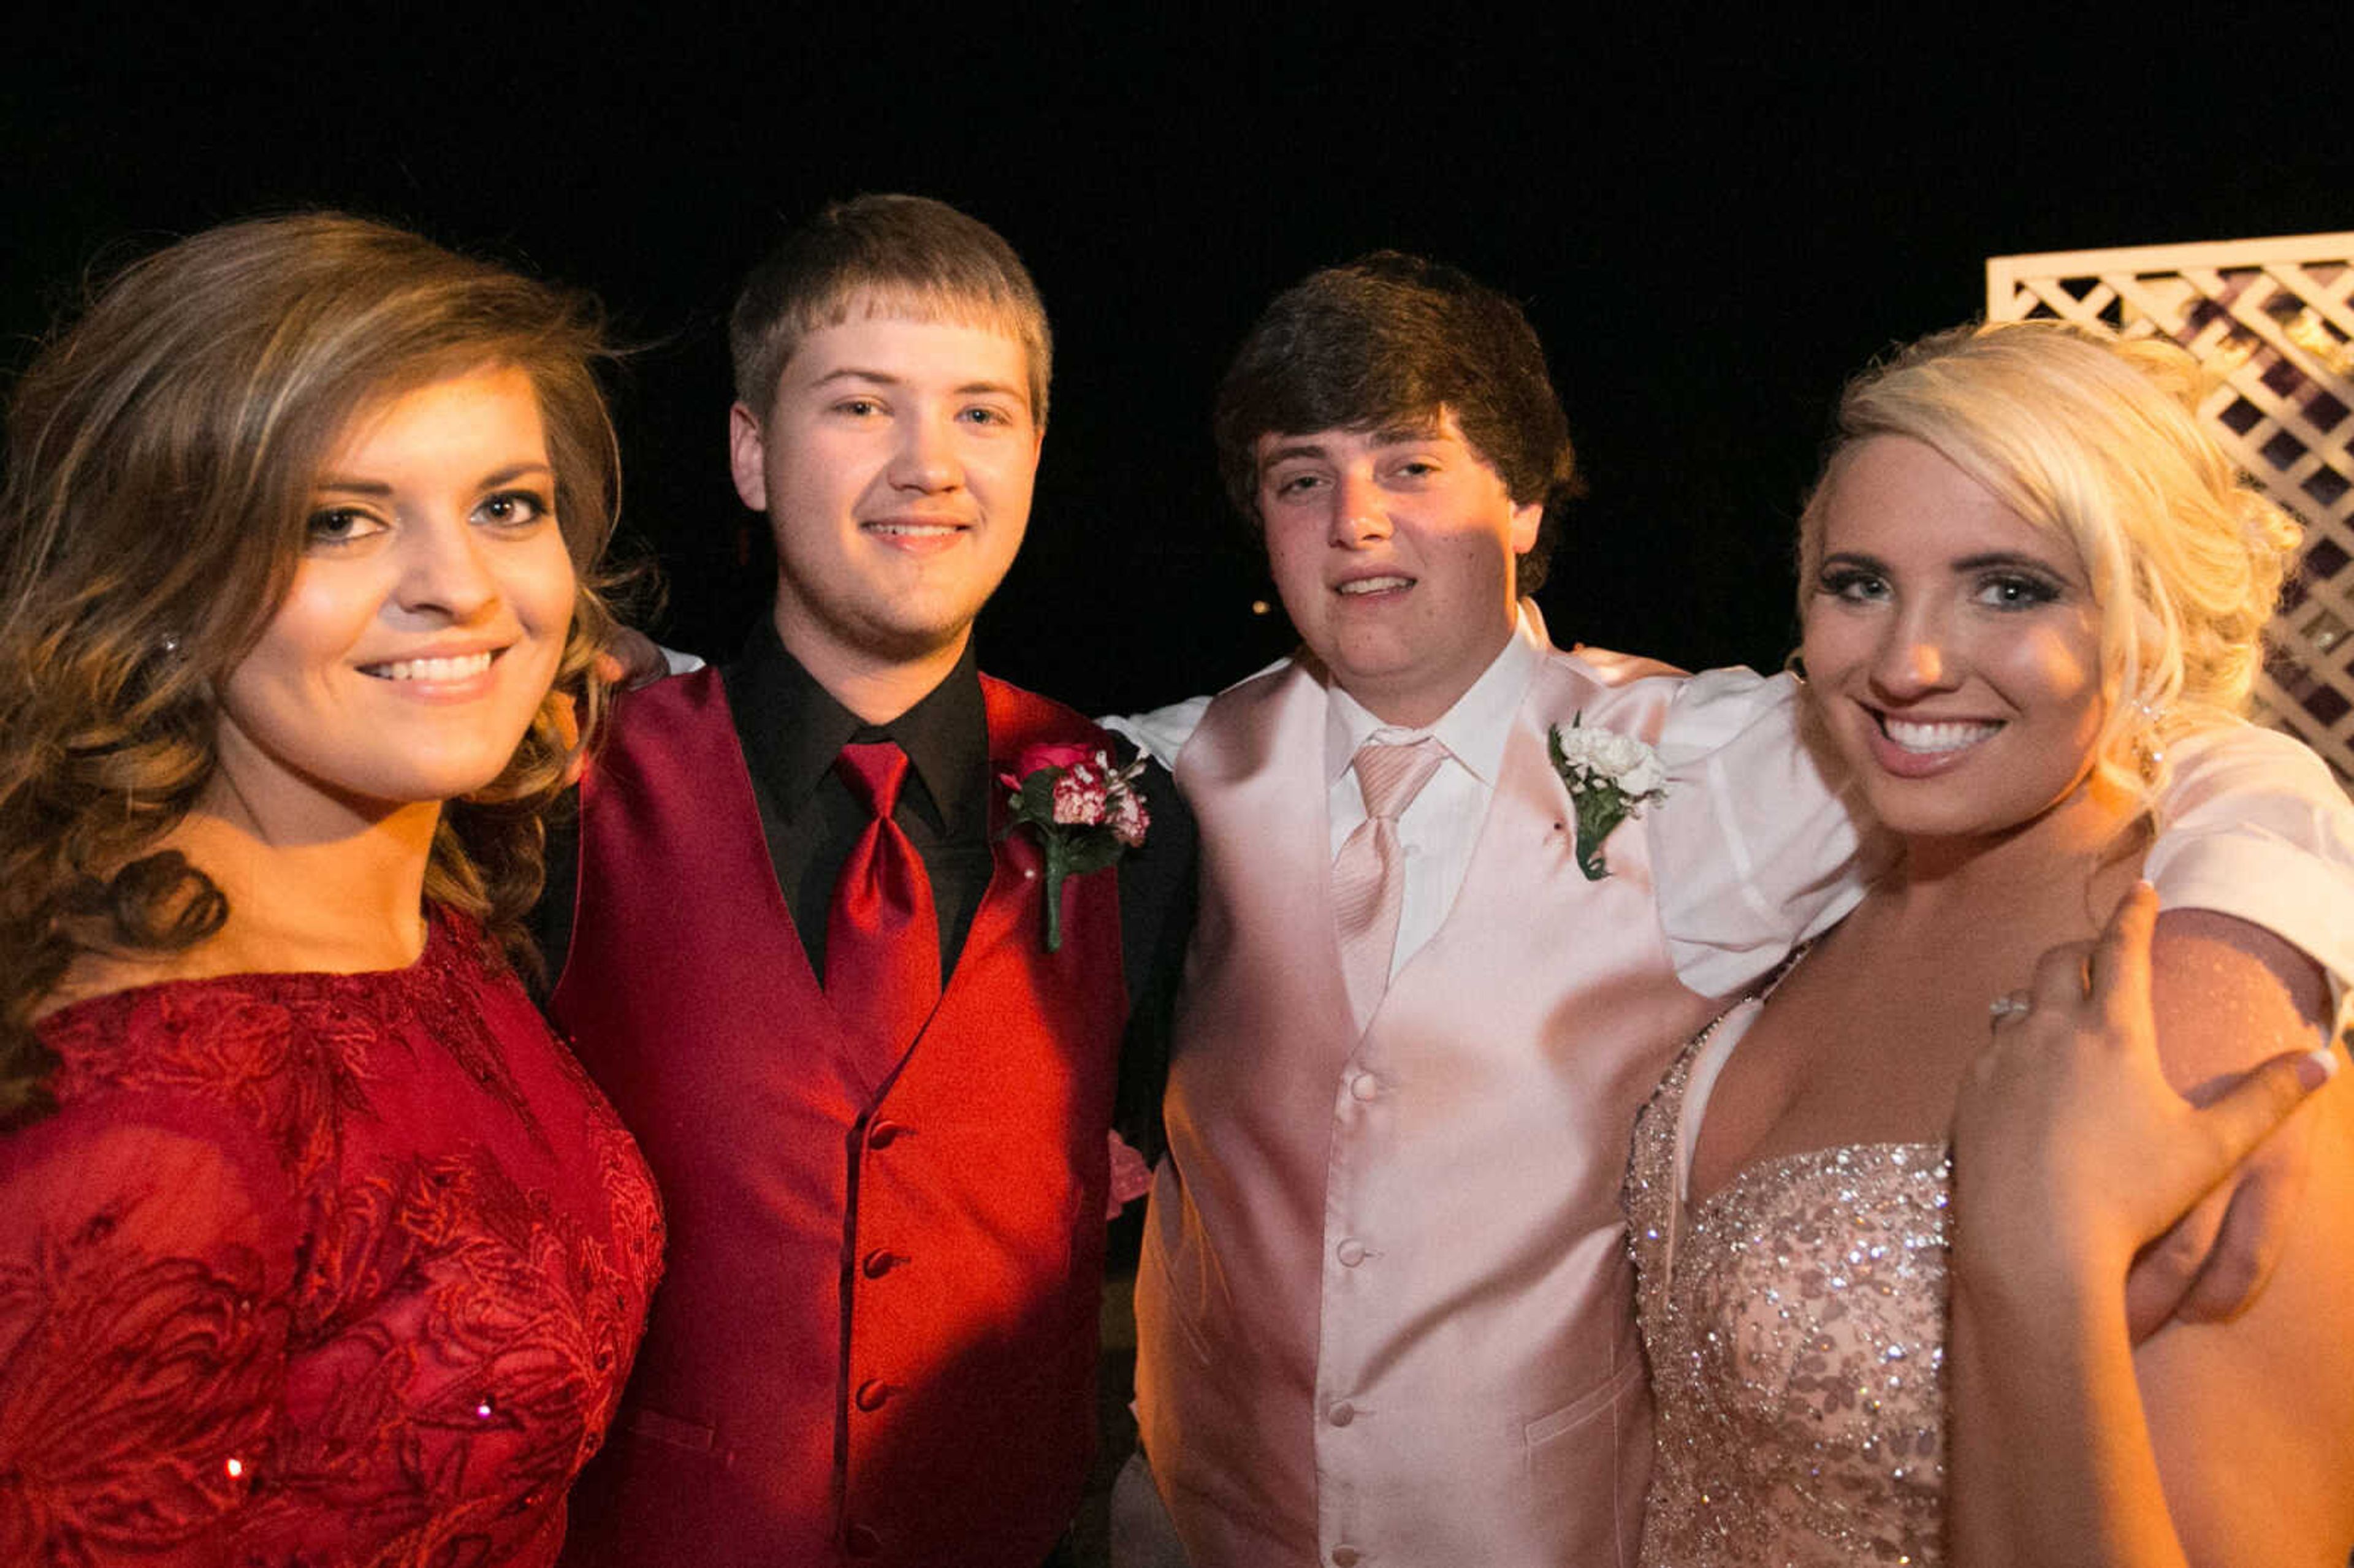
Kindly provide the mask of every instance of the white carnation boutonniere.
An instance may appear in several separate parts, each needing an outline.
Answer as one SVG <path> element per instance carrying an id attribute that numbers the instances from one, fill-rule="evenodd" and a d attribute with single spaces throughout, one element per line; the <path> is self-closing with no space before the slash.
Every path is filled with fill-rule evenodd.
<path id="1" fill-rule="evenodd" d="M 1146 766 L 1142 756 L 1125 768 L 1117 767 L 1106 750 L 1067 744 L 1030 746 L 1023 750 L 1011 771 L 999 775 L 1009 790 L 1010 828 L 1025 825 L 1034 830 L 1045 854 L 1044 948 L 1053 953 L 1061 947 L 1061 893 L 1065 879 L 1114 864 L 1127 851 L 1142 845 L 1150 816 L 1134 783 Z"/>
<path id="2" fill-rule="evenodd" d="M 1575 820 L 1575 847 L 1579 867 L 1589 880 L 1600 880 L 1610 874 L 1602 854 L 1603 842 L 1625 820 L 1639 816 L 1642 806 L 1666 799 L 1667 771 L 1652 747 L 1632 736 L 1606 729 L 1583 727 L 1582 712 L 1574 715 L 1571 727 L 1549 726 L 1549 754 L 1573 801 Z"/>

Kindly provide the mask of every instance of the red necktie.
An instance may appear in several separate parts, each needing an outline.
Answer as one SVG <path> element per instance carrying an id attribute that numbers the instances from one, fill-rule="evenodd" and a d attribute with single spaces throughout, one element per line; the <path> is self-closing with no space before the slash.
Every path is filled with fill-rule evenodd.
<path id="1" fill-rule="evenodd" d="M 835 768 L 854 796 L 875 815 L 854 844 L 839 874 L 828 918 L 824 989 L 836 1011 L 896 1063 L 937 1005 L 940 988 L 938 936 L 932 895 L 924 865 L 893 816 L 908 769 L 908 759 L 896 743 L 846 745 Z"/>

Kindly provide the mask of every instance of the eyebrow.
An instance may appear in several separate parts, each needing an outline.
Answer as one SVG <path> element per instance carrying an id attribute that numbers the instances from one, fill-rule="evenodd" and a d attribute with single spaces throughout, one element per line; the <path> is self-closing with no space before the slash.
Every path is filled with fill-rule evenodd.
<path id="1" fill-rule="evenodd" d="M 2066 567 L 2035 556 L 2016 552 L 1997 551 L 1982 553 L 1956 559 L 1948 564 L 1948 569 L 1956 574 L 2006 567 L 2021 568 L 2057 575 L 2067 580 L 2075 580 L 2077 574 L 2072 574 Z M 1825 555 L 1820 565 L 1827 567 L 1836 563 L 1856 565 L 1884 572 L 1887 565 L 1879 557 L 1859 551 L 1840 551 Z"/>
<path id="2" fill-rule="evenodd" d="M 1953 563 L 1954 569 L 1960 571 L 1980 570 L 1991 567 L 2025 567 L 2066 576 L 2071 575 L 2064 566 L 2028 554 L 2014 552 L 1989 552 L 1962 558 Z"/>
<path id="3" fill-rule="evenodd" d="M 1375 447 L 1387 448 L 1443 440 L 1443 432 L 1436 422 L 1425 424 L 1409 423 L 1378 428 L 1367 432 Z M 1260 461 L 1263 468 L 1292 458 L 1330 461 L 1331 451 L 1322 442 L 1303 438 L 1293 438 L 1269 450 Z"/>
<path id="4" fill-rule="evenodd" d="M 1426 418 L 1408 418 L 1377 427 L 1370 432 L 1376 445 L 1390 446 L 1446 440 L 1440 418 L 1435 415 Z"/>
<path id="5" fill-rule="evenodd" d="M 1329 461 L 1329 451 L 1322 444 L 1305 440 L 1292 440 L 1271 450 L 1261 458 L 1259 466 L 1264 469 L 1283 461 L 1297 459 Z"/>
<path id="6" fill-rule="evenodd" d="M 541 475 L 552 481 L 555 476 L 553 468 L 545 462 L 529 461 L 500 468 L 475 481 L 476 488 L 488 489 L 504 485 L 529 475 Z M 387 483 L 327 475 L 320 478 L 313 489 L 322 492 L 333 492 L 373 497 L 385 497 L 393 494 L 393 487 Z"/>
<path id="7" fill-rule="evenodd" d="M 852 381 L 883 387 L 895 387 L 907 384 L 905 378 L 885 372 L 846 366 L 830 372 L 810 384 L 812 388 L 822 387 L 843 381 Z M 1017 398 L 1026 406 L 1028 400 L 1026 389 L 1009 383 L 987 379 L 966 382 L 951 389 L 955 396 L 966 396 L 991 394 Z"/>

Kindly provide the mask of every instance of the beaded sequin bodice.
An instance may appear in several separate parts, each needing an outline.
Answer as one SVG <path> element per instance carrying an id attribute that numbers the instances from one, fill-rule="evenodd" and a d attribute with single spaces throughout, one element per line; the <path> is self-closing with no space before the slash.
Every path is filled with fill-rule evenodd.
<path id="1" fill-rule="evenodd" d="M 1842 1568 L 1855 1563 L 1935 1564 L 1942 1561 L 1942 1376 L 1950 1169 L 1940 1145 L 1853 1145 L 1760 1160 L 1689 1210 L 1681 1196 L 1683 1103 L 1695 1060 L 1714 1032 L 1745 1023 L 1755 1007 L 1745 1003 L 1692 1042 L 1637 1120 L 1625 1198 L 1641 1326 L 1658 1407 L 1656 1454 L 1639 1560 L 1644 1568 Z"/>

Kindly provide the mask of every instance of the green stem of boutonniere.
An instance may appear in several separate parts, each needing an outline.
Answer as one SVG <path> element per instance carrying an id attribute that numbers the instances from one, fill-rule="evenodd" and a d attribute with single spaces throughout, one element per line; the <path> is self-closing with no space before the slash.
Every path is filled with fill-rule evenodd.
<path id="1" fill-rule="evenodd" d="M 1655 751 L 1646 743 L 1622 734 L 1584 727 L 1582 709 L 1567 726 L 1549 726 L 1548 751 L 1552 764 L 1572 800 L 1576 827 L 1575 847 L 1579 869 L 1590 882 L 1611 875 L 1601 849 L 1611 833 L 1643 806 L 1666 798 L 1666 773 Z"/>
<path id="2" fill-rule="evenodd" d="M 1044 859 L 1044 950 L 1057 953 L 1062 942 L 1062 897 L 1066 879 L 1111 866 L 1128 849 L 1141 846 L 1150 816 L 1132 785 L 1145 766 L 1140 758 L 1126 768 L 1116 768 L 1108 751 L 1061 746 L 1026 749 L 1014 771 L 999 775 L 1009 789 L 1007 833 L 1025 825 L 1033 831 Z"/>
<path id="3" fill-rule="evenodd" d="M 1043 834 L 1045 864 L 1043 872 L 1044 907 L 1044 950 L 1051 953 L 1059 951 L 1062 940 L 1062 895 L 1065 880 L 1071 871 L 1070 855 L 1062 834 L 1048 832 Z"/>
<path id="4" fill-rule="evenodd" d="M 1574 795 L 1575 821 L 1575 852 L 1579 866 L 1588 880 L 1600 881 L 1609 874 L 1602 852 L 1603 842 L 1628 815 L 1628 804 L 1623 793 L 1607 784 L 1590 784 Z"/>

